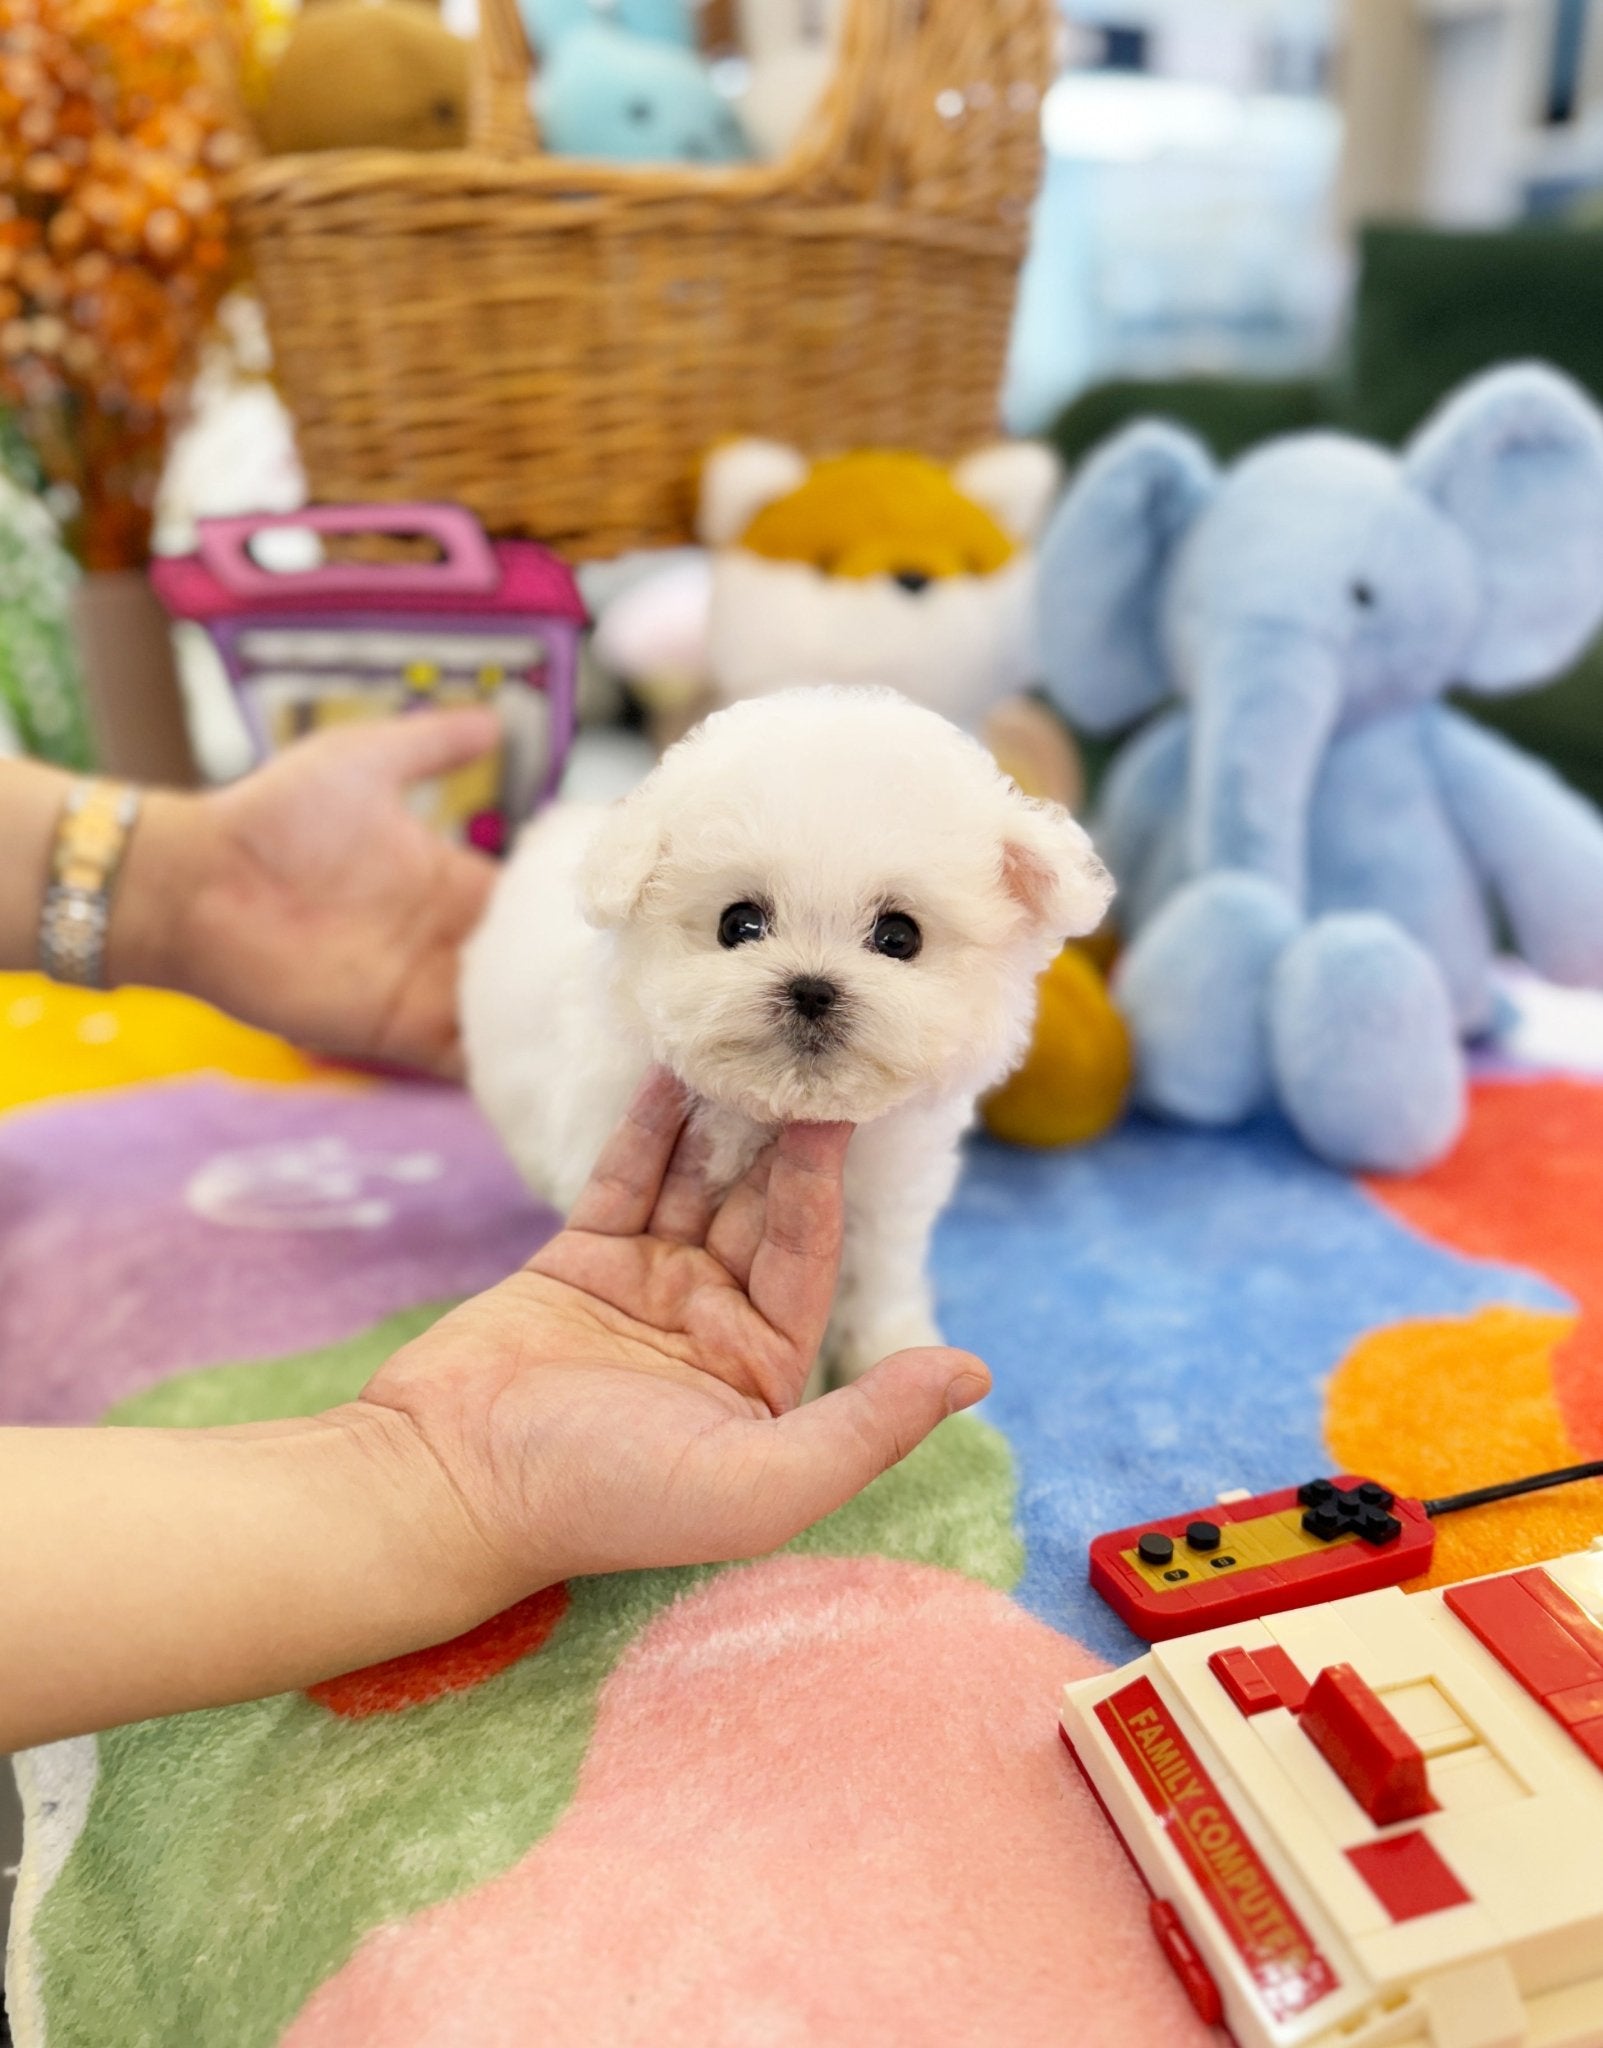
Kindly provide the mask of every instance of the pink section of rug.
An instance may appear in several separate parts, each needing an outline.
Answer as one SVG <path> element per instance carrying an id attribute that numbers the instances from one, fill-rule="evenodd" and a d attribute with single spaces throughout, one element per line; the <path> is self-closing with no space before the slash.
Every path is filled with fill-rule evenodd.
<path id="1" fill-rule="evenodd" d="M 1142 1890 L 1056 1739 L 1055 1703 L 1063 1681 L 1096 1668 L 1086 1654 L 991 1590 L 930 1568 L 870 1558 L 777 1558 L 718 1578 L 656 1620 L 625 1657 L 606 1688 L 574 1803 L 552 1834 L 503 1878 L 401 1926 L 378 1930 L 307 2005 L 283 2048 L 365 2048 L 379 2040 L 421 2048 L 615 2048 L 615 2044 L 832 2048 L 838 2043 L 1009 2044 L 1009 2048 L 1129 2048 L 1132 2042 L 1191 2048 L 1210 2042 L 1153 1947 Z"/>

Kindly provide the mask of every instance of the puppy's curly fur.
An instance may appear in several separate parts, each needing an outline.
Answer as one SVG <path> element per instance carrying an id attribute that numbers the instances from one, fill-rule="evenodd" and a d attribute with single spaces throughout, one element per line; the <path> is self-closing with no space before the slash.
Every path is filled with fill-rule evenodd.
<path id="1" fill-rule="evenodd" d="M 853 1378 L 891 1350 L 938 1340 L 924 1267 L 930 1231 L 955 1182 L 959 1141 L 978 1095 L 1017 1063 L 1032 1024 L 1035 980 L 1066 938 L 1096 926 L 1112 888 L 1081 827 L 1063 810 L 1022 797 L 980 745 L 937 716 L 888 691 L 806 687 L 729 707 L 672 749 L 636 792 L 611 809 L 558 804 L 524 833 L 465 957 L 463 1017 L 471 1086 L 530 1185 L 561 1208 L 570 1205 L 648 1062 L 665 1063 L 695 1096 L 712 1179 L 731 1185 L 782 1122 L 845 1119 L 860 1125 L 847 1161 L 847 1244 L 825 1356 L 836 1378 Z"/>

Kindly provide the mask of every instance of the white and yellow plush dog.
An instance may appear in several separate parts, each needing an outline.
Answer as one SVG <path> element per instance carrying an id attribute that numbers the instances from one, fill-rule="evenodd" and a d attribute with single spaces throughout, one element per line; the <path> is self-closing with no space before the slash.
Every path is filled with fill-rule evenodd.
<path id="1" fill-rule="evenodd" d="M 977 732 L 1000 706 L 1013 728 L 1003 735 L 1004 764 L 1030 791 L 1073 804 L 1080 790 L 1077 756 L 1062 724 L 1017 694 L 1038 679 L 1032 628 L 1033 542 L 1052 506 L 1061 473 L 1052 451 L 1033 442 L 999 442 L 948 466 L 915 454 L 874 448 L 812 461 L 787 445 L 743 438 L 714 449 L 703 466 L 698 525 L 707 549 L 629 578 L 620 592 L 599 602 L 594 650 L 603 668 L 629 680 L 644 701 L 660 743 L 672 741 L 709 708 L 804 682 L 885 685 Z"/>
<path id="2" fill-rule="evenodd" d="M 972 730 L 1001 698 L 1034 680 L 1032 629 L 1033 541 L 1050 508 L 1060 478 L 1055 456 L 1037 442 L 998 443 L 948 467 L 915 454 L 873 449 L 810 462 L 796 450 L 773 442 L 744 438 L 715 449 L 705 464 L 700 507 L 701 536 L 713 551 L 707 668 L 714 696 L 726 703 L 784 688 L 798 679 L 886 685 Z"/>

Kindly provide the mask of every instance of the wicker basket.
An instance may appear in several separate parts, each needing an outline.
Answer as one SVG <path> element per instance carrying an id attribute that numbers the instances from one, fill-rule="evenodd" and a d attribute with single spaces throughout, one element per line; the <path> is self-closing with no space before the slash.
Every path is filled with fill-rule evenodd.
<path id="1" fill-rule="evenodd" d="M 526 103 L 529 56 L 512 0 L 483 0 L 471 149 L 434 155 L 365 151 L 260 159 L 238 174 L 234 203 L 266 308 L 280 381 L 318 499 L 460 499 L 493 531 L 530 533 L 579 557 L 683 540 L 690 533 L 697 461 L 717 437 L 749 431 L 815 451 L 885 443 L 950 455 L 993 434 L 1016 282 L 1039 165 L 1039 105 L 1054 53 L 1054 0 L 850 0 L 835 78 L 800 144 L 780 163 L 727 169 L 613 166 L 540 155 Z"/>

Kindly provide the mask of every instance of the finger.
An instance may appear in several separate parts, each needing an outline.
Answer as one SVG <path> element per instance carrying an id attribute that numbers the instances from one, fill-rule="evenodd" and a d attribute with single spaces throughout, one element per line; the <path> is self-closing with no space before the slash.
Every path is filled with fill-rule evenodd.
<path id="1" fill-rule="evenodd" d="M 767 1203 L 767 1189 L 777 1147 L 771 1144 L 764 1147 L 740 1181 L 728 1191 L 709 1226 L 705 1241 L 707 1251 L 727 1270 L 743 1290 L 748 1286 L 754 1256 L 762 1239 Z"/>
<path id="2" fill-rule="evenodd" d="M 490 706 L 465 706 L 456 708 L 421 710 L 352 728 L 339 735 L 342 745 L 372 773 L 397 786 L 404 786 L 466 766 L 491 751 L 504 737 L 500 719 Z"/>
<path id="3" fill-rule="evenodd" d="M 706 1240 L 710 1223 L 719 1203 L 718 1190 L 709 1184 L 705 1171 L 708 1148 L 706 1133 L 687 1122 L 680 1132 L 647 1227 L 651 1236 L 686 1245 L 702 1245 Z"/>
<path id="4" fill-rule="evenodd" d="M 800 1355 L 812 1359 L 830 1311 L 839 1267 L 843 1227 L 842 1174 L 852 1130 L 851 1124 L 793 1124 L 780 1133 L 768 1179 L 761 1236 L 752 1259 L 746 1290 L 753 1306 L 772 1328 L 790 1340 Z"/>
<path id="5" fill-rule="evenodd" d="M 990 1390 L 990 1372 L 976 1356 L 955 1349 L 933 1347 L 900 1351 L 878 1364 L 859 1381 L 758 1427 L 773 1434 L 762 1472 L 761 1505 L 764 1527 L 754 1535 L 761 1547 L 776 1547 L 839 1507 L 915 1448 L 946 1415 L 971 1405 Z"/>
<path id="6" fill-rule="evenodd" d="M 678 1081 L 665 1069 L 653 1067 L 643 1079 L 620 1124 L 606 1142 L 589 1179 L 570 1212 L 567 1228 L 612 1236 L 636 1235 L 647 1228 L 687 1113 L 686 1097 Z"/>

